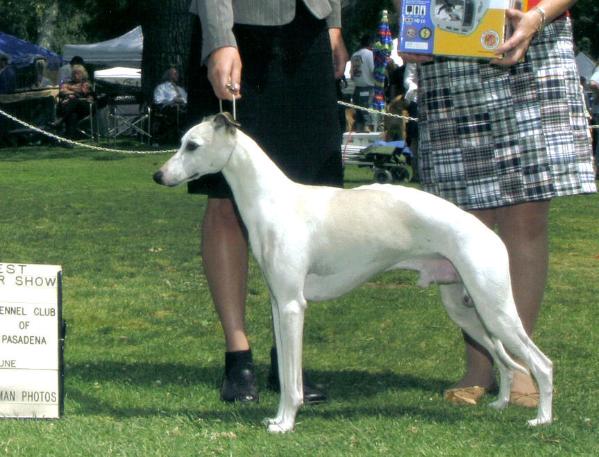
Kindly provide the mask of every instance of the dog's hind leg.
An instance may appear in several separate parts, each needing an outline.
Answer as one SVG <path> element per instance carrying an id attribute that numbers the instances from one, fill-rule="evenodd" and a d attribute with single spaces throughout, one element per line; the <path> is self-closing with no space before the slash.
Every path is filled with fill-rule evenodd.
<path id="1" fill-rule="evenodd" d="M 551 422 L 552 413 L 551 409 L 553 382 L 552 363 L 534 344 L 524 329 L 516 307 L 511 289 L 507 251 L 497 236 L 485 238 L 484 249 L 479 246 L 471 246 L 468 252 L 472 254 L 468 258 L 456 256 L 453 261 L 473 301 L 480 324 L 490 336 L 495 346 L 491 353 L 495 360 L 500 360 L 512 370 L 516 369 L 526 372 L 525 368 L 514 362 L 513 357 L 518 358 L 528 369 L 538 385 L 540 398 L 537 416 L 534 420 L 529 421 L 529 425 L 537 425 Z M 510 383 L 500 380 L 500 395 L 494 406 L 502 407 L 508 397 L 507 387 Z M 503 372 L 500 368 L 500 376 L 504 376 Z"/>
<path id="2" fill-rule="evenodd" d="M 509 355 L 505 354 L 503 347 L 494 340 L 483 325 L 471 299 L 468 295 L 462 283 L 451 284 L 440 285 L 440 290 L 443 303 L 450 318 L 465 332 L 488 351 L 499 371 L 499 391 L 497 400 L 490 404 L 491 406 L 498 409 L 503 409 L 508 404 L 512 379 L 512 371 L 506 363 L 505 356 L 509 359 Z M 500 354 L 503 350 L 504 354 Z"/>
<path id="3" fill-rule="evenodd" d="M 302 362 L 302 348 L 304 315 L 306 303 L 303 297 L 281 302 L 273 295 L 271 300 L 272 304 L 273 324 L 275 334 L 280 385 L 280 399 L 277 416 L 266 421 L 269 432 L 282 433 L 290 431 L 294 428 L 296 414 L 303 401 Z"/>
<path id="4" fill-rule="evenodd" d="M 536 363 L 530 363 L 531 371 L 537 382 L 539 390 L 539 407 L 537 417 L 527 422 L 531 426 L 546 424 L 552 423 L 553 378 L 553 364 L 537 346 L 529 339 L 529 346 L 532 357 Z"/>
<path id="5" fill-rule="evenodd" d="M 498 293 L 481 295 L 481 287 L 478 291 L 478 301 L 474 299 L 476 309 L 472 308 L 472 315 L 459 302 L 460 290 L 448 290 L 451 286 L 442 286 L 442 295 L 448 311 L 452 317 L 465 331 L 490 352 L 499 370 L 500 380 L 500 391 L 497 400 L 490 405 L 496 408 L 504 408 L 509 400 L 512 370 L 517 369 L 524 372 L 529 372 L 514 361 L 510 354 L 522 361 L 528 369 L 538 384 L 540 399 L 537 417 L 527 423 L 531 426 L 550 423 L 552 419 L 552 392 L 553 388 L 552 373 L 552 363 L 535 345 L 525 331 L 519 318 L 509 290 L 507 294 Z M 449 311 L 452 306 L 458 309 Z M 507 298 L 508 302 L 501 302 Z"/>
<path id="6" fill-rule="evenodd" d="M 513 372 L 511 368 L 503 362 L 502 357 L 493 357 L 494 364 L 499 373 L 499 389 L 497 397 L 494 401 L 489 404 L 490 407 L 500 410 L 505 408 L 509 402 L 511 387 L 513 379 Z M 499 349 L 496 347 L 497 352 L 502 351 L 506 352 L 500 342 L 498 342 Z"/>
<path id="7" fill-rule="evenodd" d="M 534 343 L 522 328 L 515 336 L 517 343 L 506 338 L 504 342 L 507 349 L 526 364 L 538 385 L 539 393 L 539 406 L 536 418 L 528 421 L 529 426 L 548 424 L 552 422 L 553 375 L 553 365 L 551 361 Z"/>
<path id="8" fill-rule="evenodd" d="M 497 341 L 501 340 L 502 345 L 526 365 L 537 383 L 539 391 L 539 406 L 536 418 L 528 421 L 529 425 L 533 426 L 551 423 L 552 419 L 553 375 L 552 362 L 542 353 L 527 334 L 522 326 L 518 326 L 514 323 L 513 325 L 498 326 L 495 330 L 497 334 L 496 339 Z"/>

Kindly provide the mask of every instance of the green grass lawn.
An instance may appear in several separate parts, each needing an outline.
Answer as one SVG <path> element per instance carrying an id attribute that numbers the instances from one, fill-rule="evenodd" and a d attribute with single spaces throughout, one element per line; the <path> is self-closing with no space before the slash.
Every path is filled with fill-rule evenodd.
<path id="1" fill-rule="evenodd" d="M 247 322 L 261 386 L 261 403 L 247 406 L 222 404 L 218 396 L 223 360 L 223 337 L 201 270 L 199 230 L 205 203 L 204 197 L 187 195 L 185 187 L 170 189 L 153 184 L 151 176 L 167 155 L 124 155 L 55 148 L 0 149 L 0 262 L 58 264 L 63 266 L 63 313 L 69 328 L 65 353 L 65 414 L 60 420 L 0 420 L 0 455 L 21 456 L 453 456 L 599 456 L 599 356 L 599 196 L 561 198 L 552 204 L 550 279 L 535 341 L 555 363 L 555 424 L 539 428 L 527 428 L 526 423 L 536 412 L 512 406 L 501 413 L 483 406 L 468 409 L 445 404 L 441 392 L 461 376 L 463 347 L 458 329 L 446 318 L 436 288 L 417 289 L 413 273 L 400 272 L 383 275 L 339 300 L 312 304 L 306 315 L 304 364 L 313 379 L 326 385 L 331 401 L 324 405 L 300 409 L 295 434 L 269 435 L 260 421 L 276 412 L 278 396 L 265 389 L 271 343 L 270 306 L 265 286 L 256 264 L 251 265 Z M 355 167 L 347 170 L 348 187 L 369 181 L 369 172 Z"/>

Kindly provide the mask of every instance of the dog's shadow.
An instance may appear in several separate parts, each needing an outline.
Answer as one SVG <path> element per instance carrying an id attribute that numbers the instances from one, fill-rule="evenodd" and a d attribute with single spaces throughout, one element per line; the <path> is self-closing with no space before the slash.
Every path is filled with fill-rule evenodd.
<path id="1" fill-rule="evenodd" d="M 271 401 L 236 409 L 234 414 L 227 414 L 219 407 L 213 407 L 218 398 L 219 385 L 222 377 L 222 366 L 194 366 L 172 363 L 156 364 L 107 362 L 68 364 L 65 370 L 65 395 L 68 400 L 74 402 L 79 413 L 106 415 L 117 417 L 148 417 L 160 415 L 174 416 L 185 415 L 192 417 L 200 416 L 205 419 L 238 420 L 241 414 L 249 421 L 260 420 L 265 416 L 272 415 L 274 394 L 270 397 Z M 389 371 L 377 372 L 362 370 L 330 371 L 321 370 L 307 372 L 314 383 L 323 384 L 336 410 L 327 413 L 321 409 L 317 411 L 326 415 L 374 415 L 387 414 L 391 416 L 408 414 L 433 415 L 438 419 L 446 413 L 397 404 L 373 407 L 364 404 L 364 399 L 372 398 L 389 390 L 420 390 L 434 394 L 449 386 L 450 382 L 444 379 L 422 378 L 409 375 L 400 375 Z M 210 390 L 210 398 L 200 396 L 194 409 L 177 408 L 166 404 L 158 407 L 123 405 L 105 399 L 96 386 L 110 384 L 119 385 L 166 390 L 204 385 Z M 260 392 L 267 393 L 266 382 L 269 366 L 259 364 L 256 368 Z"/>

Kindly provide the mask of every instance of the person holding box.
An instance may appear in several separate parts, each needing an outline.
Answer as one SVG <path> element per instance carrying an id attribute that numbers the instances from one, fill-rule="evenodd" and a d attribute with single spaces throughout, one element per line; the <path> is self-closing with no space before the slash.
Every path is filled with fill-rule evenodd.
<path id="1" fill-rule="evenodd" d="M 590 136 L 573 48 L 572 26 L 567 10 L 576 2 L 571 0 L 529 0 L 527 12 L 508 8 L 506 14 L 514 33 L 496 49 L 496 58 L 489 61 L 450 57 L 401 54 L 405 61 L 418 62 L 419 165 L 421 182 L 423 189 L 452 201 L 498 231 L 508 250 L 514 297 L 525 329 L 532 334 L 539 313 L 546 284 L 548 264 L 548 225 L 550 202 L 555 197 L 596 192 L 592 161 Z M 492 363 L 488 353 L 466 336 L 466 373 L 453 387 L 445 392 L 445 398 L 452 403 L 472 405 L 496 386 Z M 536 407 L 539 393 L 530 376 L 515 373 L 510 402 L 527 407 Z M 401 12 L 401 0 L 396 0 L 396 5 Z"/>

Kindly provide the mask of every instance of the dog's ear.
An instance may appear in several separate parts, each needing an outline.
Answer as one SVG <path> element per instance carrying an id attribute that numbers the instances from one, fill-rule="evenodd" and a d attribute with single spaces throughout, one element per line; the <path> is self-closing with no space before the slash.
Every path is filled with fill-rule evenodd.
<path id="1" fill-rule="evenodd" d="M 233 117 L 230 113 L 226 112 L 222 112 L 215 115 L 213 121 L 216 129 L 224 127 L 231 131 L 241 127 L 241 126 Z"/>

